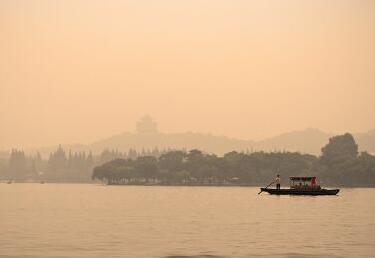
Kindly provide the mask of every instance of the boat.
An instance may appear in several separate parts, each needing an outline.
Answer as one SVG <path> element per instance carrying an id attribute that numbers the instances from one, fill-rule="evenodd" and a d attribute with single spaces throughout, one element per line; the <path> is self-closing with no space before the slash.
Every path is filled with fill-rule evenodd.
<path id="1" fill-rule="evenodd" d="M 322 195 L 337 195 L 340 190 L 341 189 L 327 189 L 321 188 L 321 186 L 316 184 L 316 178 L 315 176 L 313 177 L 290 177 L 290 187 L 288 188 L 279 188 L 281 189 L 273 188 L 268 188 L 268 186 L 263 188 L 260 188 L 262 193 L 263 192 L 268 192 L 269 194 L 276 195 L 315 195 L 313 196 Z"/>

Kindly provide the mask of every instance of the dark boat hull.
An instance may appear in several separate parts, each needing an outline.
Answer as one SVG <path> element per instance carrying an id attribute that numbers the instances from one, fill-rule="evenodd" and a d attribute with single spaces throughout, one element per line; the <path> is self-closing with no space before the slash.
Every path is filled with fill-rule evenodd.
<path id="1" fill-rule="evenodd" d="M 307 190 L 287 189 L 283 189 L 265 188 L 261 188 L 261 191 L 268 192 L 269 194 L 278 195 L 315 195 L 313 196 L 320 195 L 336 195 L 339 191 L 339 189 L 327 189 Z"/>

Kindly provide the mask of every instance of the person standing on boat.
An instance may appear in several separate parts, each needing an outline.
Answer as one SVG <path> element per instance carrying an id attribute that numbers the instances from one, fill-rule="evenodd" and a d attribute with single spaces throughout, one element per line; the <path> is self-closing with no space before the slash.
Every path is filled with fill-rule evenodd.
<path id="1" fill-rule="evenodd" d="M 275 180 L 276 186 L 277 189 L 280 190 L 280 187 L 281 179 L 279 174 L 277 174 L 277 176 Z"/>

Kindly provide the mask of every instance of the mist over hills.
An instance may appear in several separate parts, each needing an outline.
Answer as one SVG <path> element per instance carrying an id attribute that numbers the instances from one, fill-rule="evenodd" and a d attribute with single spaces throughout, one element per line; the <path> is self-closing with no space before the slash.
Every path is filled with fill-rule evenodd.
<path id="1" fill-rule="evenodd" d="M 285 133 L 259 141 L 246 140 L 195 132 L 173 133 L 163 133 L 158 131 L 157 125 L 150 117 L 146 116 L 137 123 L 136 132 L 126 132 L 116 135 L 85 145 L 81 144 L 71 145 L 61 145 L 65 150 L 69 149 L 75 152 L 84 151 L 91 151 L 95 154 L 99 153 L 106 149 L 122 151 L 127 151 L 131 148 L 138 150 L 147 149 L 152 149 L 156 147 L 160 150 L 167 149 L 199 149 L 209 153 L 214 153 L 220 155 L 234 150 L 237 151 L 288 151 L 306 153 L 320 155 L 322 147 L 328 143 L 329 138 L 335 134 L 324 132 L 318 129 L 310 128 L 302 130 Z M 370 153 L 375 153 L 375 130 L 368 131 L 370 132 L 354 134 L 355 139 L 359 146 L 360 151 L 367 151 Z M 37 149 L 43 156 L 48 157 L 49 153 L 55 150 L 58 146 L 52 146 Z"/>
<path id="2" fill-rule="evenodd" d="M 156 147 L 160 148 L 193 149 L 195 148 L 214 153 L 221 154 L 234 150 L 239 151 L 295 151 L 313 154 L 320 154 L 322 148 L 334 134 L 327 133 L 319 130 L 310 128 L 304 130 L 285 133 L 274 137 L 259 141 L 244 140 L 209 134 L 195 133 L 191 132 L 170 134 L 166 133 L 147 134 L 125 133 L 107 138 L 96 142 L 88 146 L 92 151 L 96 152 L 108 148 L 112 149 L 125 150 L 132 148 L 140 149 L 144 148 L 149 149 Z M 354 136 L 361 150 L 370 152 L 371 153 L 375 152 L 375 130 L 365 133 L 355 134 Z"/>
<path id="3" fill-rule="evenodd" d="M 354 134 L 355 139 L 357 142 L 359 146 L 360 151 L 366 151 L 373 154 L 375 153 L 375 129 L 374 129 L 367 132 L 363 133 Z"/>

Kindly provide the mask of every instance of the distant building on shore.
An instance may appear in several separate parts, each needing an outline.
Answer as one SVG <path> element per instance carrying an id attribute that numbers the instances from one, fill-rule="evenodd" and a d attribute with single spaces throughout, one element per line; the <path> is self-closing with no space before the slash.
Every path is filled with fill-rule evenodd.
<path id="1" fill-rule="evenodd" d="M 139 134 L 156 134 L 158 133 L 158 129 L 157 124 L 149 115 L 146 115 L 139 120 L 136 125 L 136 132 Z"/>

